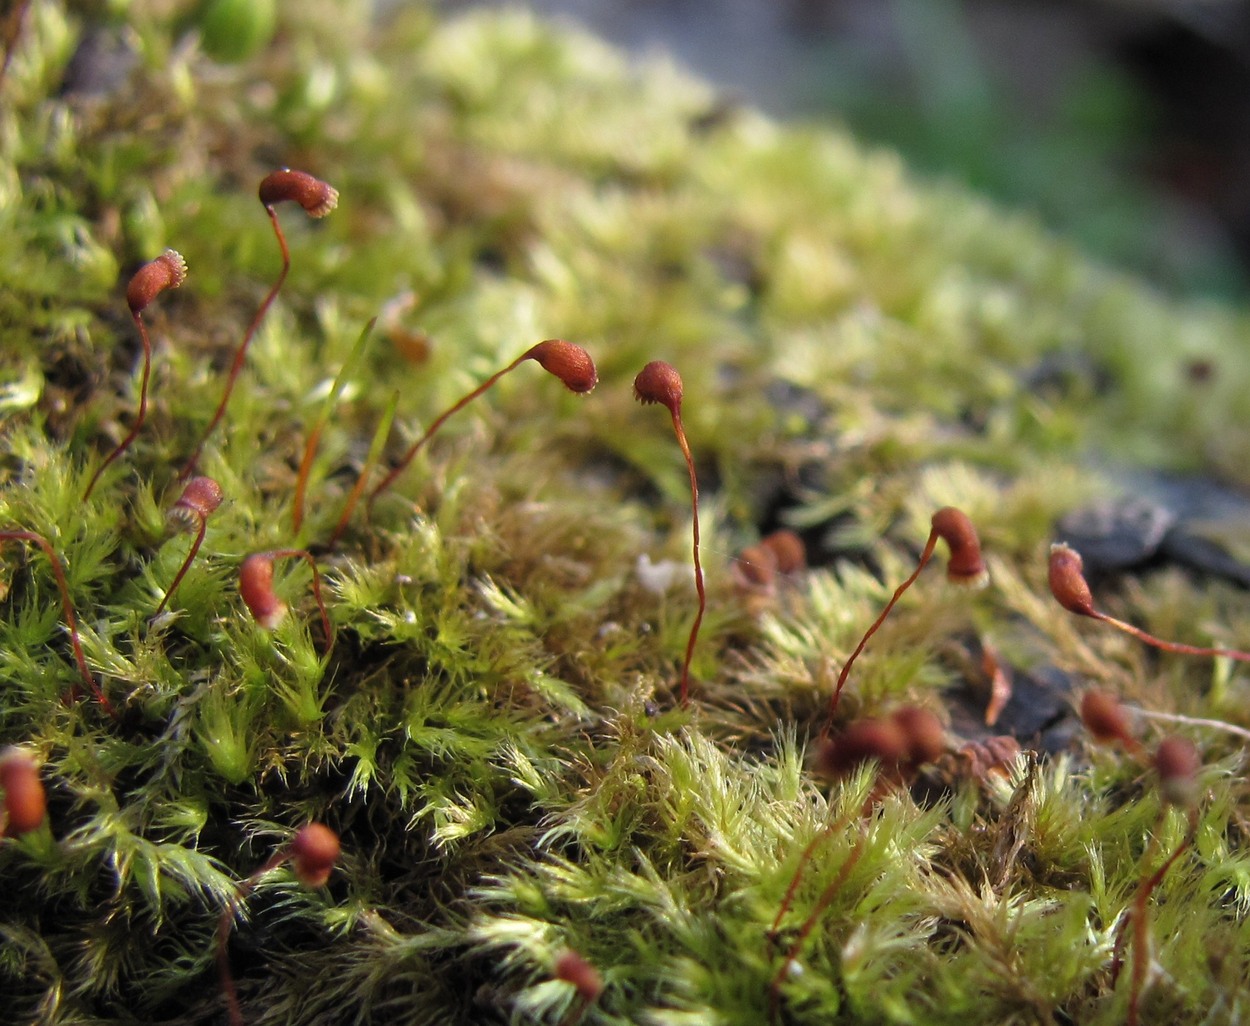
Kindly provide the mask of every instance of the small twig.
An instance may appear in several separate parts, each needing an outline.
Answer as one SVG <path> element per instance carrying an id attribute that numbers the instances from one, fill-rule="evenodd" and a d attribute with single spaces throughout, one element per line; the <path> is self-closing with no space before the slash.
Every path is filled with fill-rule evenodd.
<path id="1" fill-rule="evenodd" d="M 1215 729 L 1223 731 L 1250 741 L 1250 730 L 1221 720 L 1205 718 L 1192 717 L 1184 715 L 1152 711 L 1137 707 L 1128 706 L 1127 710 L 1143 718 L 1175 723 L 1186 726 Z"/>

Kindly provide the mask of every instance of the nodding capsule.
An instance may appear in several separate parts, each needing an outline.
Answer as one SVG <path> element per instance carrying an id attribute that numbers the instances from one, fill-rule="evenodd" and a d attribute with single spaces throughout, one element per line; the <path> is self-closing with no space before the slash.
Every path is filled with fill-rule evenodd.
<path id="1" fill-rule="evenodd" d="M 816 755 L 816 766 L 823 777 L 835 780 L 847 776 L 864 763 L 875 760 L 888 772 L 894 769 L 907 758 L 909 745 L 901 725 L 894 719 L 865 718 L 849 724 L 841 734 L 823 741 Z"/>
<path id="2" fill-rule="evenodd" d="M 1138 742 L 1133 734 L 1128 713 L 1116 698 L 1102 691 L 1091 689 L 1082 696 L 1079 709 L 1080 717 L 1085 728 L 1096 741 L 1103 744 L 1118 742 L 1134 752 L 1138 747 Z"/>
<path id="3" fill-rule="evenodd" d="M 160 256 L 141 267 L 132 277 L 127 287 L 126 299 L 132 314 L 137 315 L 163 291 L 179 287 L 186 280 L 187 270 L 186 262 L 181 254 L 172 249 L 167 249 Z"/>
<path id="4" fill-rule="evenodd" d="M 1198 798 L 1198 773 L 1201 767 L 1201 759 L 1194 745 L 1185 738 L 1171 734 L 1160 741 L 1153 759 L 1154 767 L 1159 779 L 1161 793 L 1165 801 L 1179 807 L 1192 807 Z"/>
<path id="5" fill-rule="evenodd" d="M 554 978 L 572 984 L 580 999 L 586 1004 L 593 1003 L 603 991 L 603 981 L 600 973 L 584 956 L 571 949 L 566 949 L 557 956 L 554 965 Z"/>
<path id="6" fill-rule="evenodd" d="M 213 479 L 203 476 L 197 476 L 188 481 L 182 492 L 171 508 L 169 514 L 170 518 L 188 526 L 196 526 L 218 509 L 224 499 L 224 494 L 219 484 Z"/>
<path id="7" fill-rule="evenodd" d="M 680 704 L 684 707 L 688 704 L 690 671 L 694 649 L 706 608 L 706 590 L 700 555 L 699 494 L 695 464 L 681 418 L 681 404 L 684 392 L 682 380 L 675 368 L 663 361 L 651 361 L 634 377 L 634 397 L 644 405 L 658 403 L 668 408 L 676 438 L 686 463 L 690 481 L 692 512 L 692 554 L 696 589 L 698 596 L 698 607 L 688 638 L 682 667 L 679 690 Z"/>
<path id="8" fill-rule="evenodd" d="M 325 885 L 341 853 L 340 839 L 336 832 L 323 824 L 312 822 L 299 829 L 292 840 L 289 848 L 293 871 L 302 884 L 311 888 Z"/>
<path id="9" fill-rule="evenodd" d="M 21 748 L 11 747 L 0 753 L 0 786 L 4 791 L 3 806 L 6 818 L 0 825 L 0 837 L 5 831 L 16 836 L 34 830 L 43 822 L 46 812 L 46 796 L 35 761 Z"/>
<path id="10" fill-rule="evenodd" d="M 271 208 L 278 203 L 289 200 L 298 203 L 312 218 L 322 218 L 334 210 L 338 202 L 339 192 L 327 183 L 305 172 L 284 168 L 268 174 L 261 182 L 259 188 L 259 199 L 265 207 Z"/>
<path id="11" fill-rule="evenodd" d="M 934 533 L 946 542 L 950 553 L 946 571 L 948 580 L 953 583 L 974 588 L 984 586 L 988 581 L 988 572 L 983 561 L 979 539 L 972 521 L 959 509 L 947 506 L 936 511 L 931 518 L 931 527 Z"/>
<path id="12" fill-rule="evenodd" d="M 275 629 L 287 613 L 287 606 L 276 594 L 273 589 L 274 559 L 269 553 L 254 553 L 244 559 L 239 572 L 239 593 L 258 624 L 269 631 Z"/>
<path id="13" fill-rule="evenodd" d="M 598 382 L 597 369 L 588 352 L 581 345 L 558 339 L 550 339 L 541 342 L 532 347 L 526 355 L 537 362 L 546 370 L 561 380 L 571 392 L 585 394 L 593 390 Z"/>
<path id="14" fill-rule="evenodd" d="M 634 380 L 634 394 L 636 399 L 644 405 L 656 403 L 663 405 L 673 412 L 679 410 L 683 397 L 683 383 L 679 374 L 673 366 L 663 361 L 652 361 L 645 365 Z"/>
<path id="15" fill-rule="evenodd" d="M 1083 573 L 1083 560 L 1079 553 L 1066 544 L 1059 543 L 1051 546 L 1048 567 L 1049 587 L 1054 598 L 1066 610 L 1078 615 L 1093 616 L 1095 612 L 1091 592 Z"/>
<path id="16" fill-rule="evenodd" d="M 759 544 L 774 556 L 778 573 L 788 576 L 805 569 L 807 564 L 806 547 L 800 536 L 791 530 L 782 528 L 777 530 L 762 538 Z"/>

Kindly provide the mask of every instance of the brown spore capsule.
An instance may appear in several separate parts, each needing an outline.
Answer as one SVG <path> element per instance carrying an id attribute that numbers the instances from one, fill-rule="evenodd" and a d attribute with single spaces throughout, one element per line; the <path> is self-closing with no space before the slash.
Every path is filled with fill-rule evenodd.
<path id="1" fill-rule="evenodd" d="M 183 255 L 172 249 L 167 249 L 160 256 L 141 267 L 129 281 L 126 294 L 127 302 L 132 314 L 137 315 L 163 291 L 181 286 L 186 279 L 187 267 Z"/>
<path id="2" fill-rule="evenodd" d="M 303 549 L 279 549 L 254 553 L 244 559 L 239 569 L 239 592 L 258 625 L 270 631 L 280 625 L 289 608 L 276 594 L 273 587 L 274 561 L 281 558 L 296 558 L 308 563 L 312 576 L 312 589 L 321 619 L 325 642 L 325 653 L 329 653 L 334 641 L 333 631 L 322 593 L 320 572 L 311 553 Z"/>
<path id="3" fill-rule="evenodd" d="M 553 967 L 553 974 L 555 978 L 572 985 L 583 1003 L 590 1004 L 597 1000 L 603 989 L 603 982 L 601 974 L 583 955 L 571 949 L 566 949 L 557 955 Z"/>
<path id="4" fill-rule="evenodd" d="M 1122 705 L 1112 696 L 1099 690 L 1089 690 L 1082 696 L 1080 704 L 1080 716 L 1083 724 L 1094 739 L 1103 745 L 1118 742 L 1133 751 L 1138 750 L 1139 744 L 1131 729 L 1129 715 Z"/>
<path id="5" fill-rule="evenodd" d="M 778 563 L 775 553 L 761 543 L 744 548 L 739 554 L 733 565 L 734 578 L 740 589 L 745 591 L 770 592 L 773 588 L 778 570 Z"/>
<path id="6" fill-rule="evenodd" d="M 895 710 L 890 717 L 899 729 L 905 744 L 905 762 L 911 770 L 935 761 L 946 751 L 946 734 L 941 722 L 933 712 L 920 706 L 907 705 Z"/>
<path id="7" fill-rule="evenodd" d="M 267 209 L 283 201 L 293 201 L 303 208 L 310 217 L 321 218 L 327 215 L 337 207 L 339 192 L 327 183 L 305 172 L 286 168 L 269 173 L 261 182 L 258 191 L 259 199 Z"/>
<path id="8" fill-rule="evenodd" d="M 865 718 L 849 724 L 841 734 L 824 740 L 817 751 L 816 764 L 818 771 L 827 778 L 837 780 L 850 774 L 863 764 L 873 760 L 877 760 L 886 772 L 894 771 L 908 756 L 908 741 L 897 721 L 892 718 L 888 719 Z"/>
<path id="9" fill-rule="evenodd" d="M 931 520 L 931 531 L 945 541 L 949 550 L 949 557 L 946 573 L 949 581 L 960 586 L 977 588 L 982 587 L 988 582 L 989 576 L 983 560 L 979 538 L 972 522 L 960 509 L 948 506 L 940 509 L 933 514 Z"/>
<path id="10" fill-rule="evenodd" d="M 267 630 L 274 630 L 285 616 L 288 607 L 276 594 L 273 587 L 274 569 L 274 559 L 269 553 L 254 553 L 245 558 L 240 566 L 239 577 L 239 592 L 256 622 Z"/>
<path id="11" fill-rule="evenodd" d="M 312 888 L 325 886 L 341 852 L 341 845 L 338 833 L 323 824 L 312 822 L 299 829 L 294 836 L 289 847 L 289 852 L 294 873 L 304 886 Z"/>
<path id="12" fill-rule="evenodd" d="M 759 545 L 769 551 L 775 559 L 777 572 L 786 576 L 799 572 L 806 568 L 807 562 L 805 545 L 799 535 L 788 529 L 778 529 L 761 539 Z"/>
<path id="13" fill-rule="evenodd" d="M 224 494 L 220 486 L 213 478 L 198 476 L 189 480 L 169 511 L 169 518 L 184 527 L 198 527 L 213 513 L 219 508 L 224 498 Z"/>
<path id="14" fill-rule="evenodd" d="M 663 405 L 676 415 L 679 410 L 683 397 L 683 382 L 675 368 L 663 361 L 651 361 L 637 375 L 634 381 L 634 392 L 636 399 L 644 405 L 656 403 Z"/>
<path id="15" fill-rule="evenodd" d="M 560 339 L 550 339 L 541 342 L 532 347 L 526 355 L 556 377 L 571 391 L 578 394 L 587 394 L 595 388 L 598 382 L 597 369 L 590 355 L 582 346 Z"/>
<path id="16" fill-rule="evenodd" d="M 3 804 L 5 819 L 0 834 L 20 835 L 38 828 L 46 816 L 46 796 L 35 761 L 20 748 L 10 747 L 0 754 L 0 788 L 4 790 Z"/>
<path id="17" fill-rule="evenodd" d="M 1168 803 L 1180 807 L 1189 807 L 1195 804 L 1198 796 L 1198 774 L 1201 767 L 1201 759 L 1195 746 L 1184 737 L 1169 735 L 1160 741 L 1153 759 L 1153 765 L 1158 776 L 1161 794 Z"/>
<path id="18" fill-rule="evenodd" d="M 1059 543 L 1051 546 L 1048 569 L 1049 587 L 1054 598 L 1064 609 L 1075 614 L 1090 617 L 1096 616 L 1091 592 L 1083 573 L 1083 560 L 1079 553 L 1066 544 Z"/>

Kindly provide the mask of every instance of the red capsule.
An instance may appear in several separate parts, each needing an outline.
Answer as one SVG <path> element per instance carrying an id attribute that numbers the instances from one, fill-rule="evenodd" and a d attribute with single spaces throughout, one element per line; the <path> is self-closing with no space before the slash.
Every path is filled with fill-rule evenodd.
<path id="1" fill-rule="evenodd" d="M 260 200 L 268 209 L 283 201 L 293 201 L 302 207 L 308 215 L 314 218 L 322 218 L 334 210 L 338 203 L 339 192 L 327 183 L 303 171 L 284 168 L 271 173 L 262 180 L 258 190 Z"/>

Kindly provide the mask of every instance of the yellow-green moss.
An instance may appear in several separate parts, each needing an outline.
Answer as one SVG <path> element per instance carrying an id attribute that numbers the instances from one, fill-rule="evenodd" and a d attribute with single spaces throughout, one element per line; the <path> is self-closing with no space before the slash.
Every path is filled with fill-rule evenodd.
<path id="1" fill-rule="evenodd" d="M 0 844 L 0 985 L 16 1022 L 220 1022 L 224 1014 L 213 959 L 218 916 L 241 880 L 312 817 L 340 831 L 345 855 L 327 890 L 309 894 L 280 872 L 262 882 L 232 936 L 246 1022 L 563 1022 L 574 992 L 550 976 L 556 953 L 571 945 L 600 967 L 607 986 L 587 1022 L 677 1024 L 765 1022 L 781 952 L 855 843 L 864 850 L 781 990 L 784 1022 L 1114 1023 L 1124 1020 L 1128 974 L 1111 987 L 1111 950 L 1159 804 L 1134 763 L 1115 755 L 1020 761 L 1009 780 L 980 789 L 966 780 L 928 808 L 893 794 L 858 827 L 843 819 L 771 947 L 766 934 L 806 842 L 865 799 L 867 775 L 829 789 L 805 768 L 839 665 L 911 563 L 936 505 L 959 504 L 981 525 L 996 584 L 967 597 L 924 575 L 856 667 L 847 708 L 873 710 L 904 699 L 943 708 L 968 636 L 990 636 L 1017 667 L 1055 666 L 1165 711 L 1245 720 L 1245 672 L 1150 657 L 1063 614 L 1045 595 L 1044 556 L 1054 518 L 1112 487 L 1111 467 L 1198 469 L 1250 486 L 1250 375 L 1246 312 L 1173 301 L 1083 256 L 1024 217 L 910 177 L 897 159 L 824 128 L 777 126 L 662 63 L 635 66 L 597 42 L 510 12 L 441 22 L 415 4 L 373 25 L 361 3 L 281 4 L 273 42 L 248 63 L 216 65 L 161 2 L 109 5 L 33 4 L 0 101 L 0 524 L 44 533 L 64 556 L 89 662 L 121 716 L 62 699 L 77 679 L 47 561 L 6 544 L 0 639 L 0 741 L 28 746 L 41 761 L 51 809 L 45 831 Z M 1250 940 L 1244 753 L 1233 734 L 1200 729 L 1206 795 L 1196 850 L 1172 869 L 1153 902 L 1156 971 L 1142 1021 L 1233 1023 L 1246 1014 Z M 377 339 L 344 383 L 318 449 L 303 541 L 326 539 L 396 388 L 392 459 L 445 406 L 542 337 L 576 339 L 598 360 L 600 388 L 583 400 L 526 366 L 456 418 L 323 564 L 337 644 L 325 658 L 303 567 L 278 576 L 296 615 L 272 635 L 254 626 L 235 593 L 235 569 L 248 551 L 290 545 L 293 474 L 310 426 L 368 318 L 388 310 Z M 341 190 L 340 209 L 318 223 L 282 209 L 294 265 L 201 465 L 227 493 L 165 619 L 148 623 L 189 543 L 164 527 L 178 468 L 211 417 L 229 355 L 279 266 L 255 186 L 281 163 L 310 170 Z M 710 596 L 689 711 L 673 710 L 677 670 L 693 613 L 686 473 L 664 417 L 636 407 L 629 382 L 648 359 L 671 361 L 685 378 L 684 418 L 704 477 L 704 549 Z M 875 567 L 840 560 L 812 569 L 769 610 L 753 616 L 730 583 L 733 554 L 756 539 L 782 482 L 793 497 L 785 516 Z M 150 422 L 86 504 L 82 489 L 134 415 L 138 344 L 122 295 L 128 273 L 169 245 L 186 255 L 189 281 L 149 310 L 156 350 Z M 1250 640 L 1245 595 L 1177 577 L 1122 599 L 1140 621 L 1230 644 Z M 86 91 L 61 89 L 70 57 L 86 37 L 131 52 L 130 71 Z M 659 593 L 638 576 L 639 558 L 677 561 L 681 572 Z M 1054 359 L 1091 372 L 1034 389 L 1029 374 Z M 413 363 L 398 343 L 428 337 L 429 360 Z M 1204 383 L 1186 373 L 1194 359 L 1216 368 Z"/>

